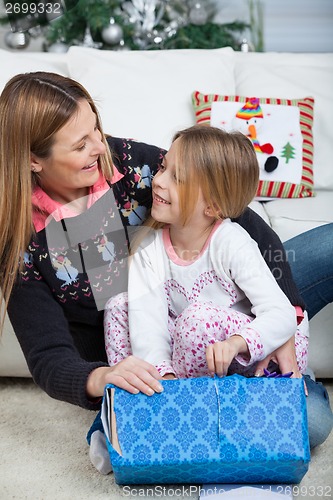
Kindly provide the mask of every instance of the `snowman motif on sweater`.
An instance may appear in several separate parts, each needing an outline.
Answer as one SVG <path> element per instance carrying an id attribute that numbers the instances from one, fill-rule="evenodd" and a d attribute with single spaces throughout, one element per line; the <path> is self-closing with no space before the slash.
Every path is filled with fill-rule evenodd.
<path id="1" fill-rule="evenodd" d="M 72 264 L 68 257 L 63 255 L 60 255 L 53 259 L 53 265 L 56 270 L 57 268 L 56 277 L 64 282 L 60 287 L 64 287 L 71 284 L 76 282 L 79 272 Z"/>

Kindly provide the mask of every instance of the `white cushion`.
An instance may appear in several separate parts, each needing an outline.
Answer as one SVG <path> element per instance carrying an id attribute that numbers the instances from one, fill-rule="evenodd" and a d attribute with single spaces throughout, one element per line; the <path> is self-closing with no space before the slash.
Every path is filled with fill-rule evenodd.
<path id="1" fill-rule="evenodd" d="M 99 108 L 105 132 L 119 137 L 129 137 L 168 149 L 173 135 L 179 129 L 190 126 L 195 123 L 191 100 L 191 95 L 194 90 L 210 93 L 234 93 L 234 51 L 230 48 L 208 50 L 198 49 L 142 51 L 108 51 L 72 46 L 67 54 L 70 74 L 72 78 L 79 80 L 88 90 Z"/>
<path id="2" fill-rule="evenodd" d="M 333 155 L 333 128 L 332 124 L 333 108 L 333 53 L 317 54 L 279 53 L 247 53 L 235 52 L 235 69 L 236 91 L 238 95 L 261 97 L 289 98 L 291 99 L 311 96 L 315 97 L 313 130 L 314 136 L 314 176 L 315 188 L 333 189 L 333 170 L 331 166 Z"/>
<path id="3" fill-rule="evenodd" d="M 266 212 L 263 204 L 258 201 L 254 200 L 249 205 L 250 208 L 263 218 L 265 222 L 269 225 L 270 225 L 270 221 L 268 216 Z"/>
<path id="4" fill-rule="evenodd" d="M 314 198 L 295 199 L 279 199 L 267 202 L 263 205 L 270 220 L 271 226 L 279 235 L 281 240 L 285 241 L 299 234 L 308 230 L 327 223 L 333 222 L 333 195 L 332 191 L 319 190 Z"/>
<path id="5" fill-rule="evenodd" d="M 0 49 L 0 93 L 3 89 L 3 88 L 10 78 L 20 73 L 40 71 L 45 71 L 58 73 L 68 77 L 68 72 L 66 60 L 63 54 L 50 53 L 26 52 L 19 54 Z"/>

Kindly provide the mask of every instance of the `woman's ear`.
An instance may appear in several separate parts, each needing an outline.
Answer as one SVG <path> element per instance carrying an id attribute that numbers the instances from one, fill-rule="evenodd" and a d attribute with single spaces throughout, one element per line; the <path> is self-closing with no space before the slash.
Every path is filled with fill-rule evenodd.
<path id="1" fill-rule="evenodd" d="M 39 161 L 37 157 L 33 154 L 31 154 L 31 171 L 35 173 L 39 173 L 42 169 L 42 166 Z"/>

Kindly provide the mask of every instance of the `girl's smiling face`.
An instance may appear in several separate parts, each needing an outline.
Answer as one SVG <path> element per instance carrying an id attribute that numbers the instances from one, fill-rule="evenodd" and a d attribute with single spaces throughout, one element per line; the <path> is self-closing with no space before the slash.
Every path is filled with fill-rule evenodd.
<path id="1" fill-rule="evenodd" d="M 95 184 L 99 177 L 99 157 L 105 153 L 105 146 L 102 141 L 102 136 L 97 124 L 96 116 L 86 100 L 82 99 L 78 104 L 78 111 L 56 134 L 50 157 L 44 159 L 32 155 L 31 168 L 38 176 L 40 186 L 53 200 L 65 203 L 75 200 L 88 194 L 89 187 Z"/>
<path id="2" fill-rule="evenodd" d="M 160 169 L 155 176 L 152 183 L 153 193 L 153 203 L 151 211 L 151 215 L 156 221 L 181 227 L 184 226 L 180 208 L 178 187 L 182 180 L 177 178 L 176 159 L 176 153 L 180 142 L 176 139 L 171 146 L 164 158 Z M 198 198 L 193 212 L 186 225 L 190 224 L 193 221 L 199 222 L 199 218 L 203 216 L 206 206 L 200 188 L 198 194 Z"/>

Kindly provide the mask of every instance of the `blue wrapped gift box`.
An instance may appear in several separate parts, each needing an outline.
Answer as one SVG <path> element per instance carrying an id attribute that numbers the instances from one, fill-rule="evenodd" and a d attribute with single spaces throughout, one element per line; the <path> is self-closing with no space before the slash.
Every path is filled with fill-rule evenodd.
<path id="1" fill-rule="evenodd" d="M 246 378 L 237 374 L 222 378 L 200 378 L 169 380 L 162 381 L 164 392 L 149 397 L 142 394 L 134 395 L 111 385 L 106 387 L 102 408 L 102 420 L 111 462 L 117 484 L 232 483 L 299 483 L 308 469 L 310 458 L 305 393 L 302 379 L 278 378 Z"/>

